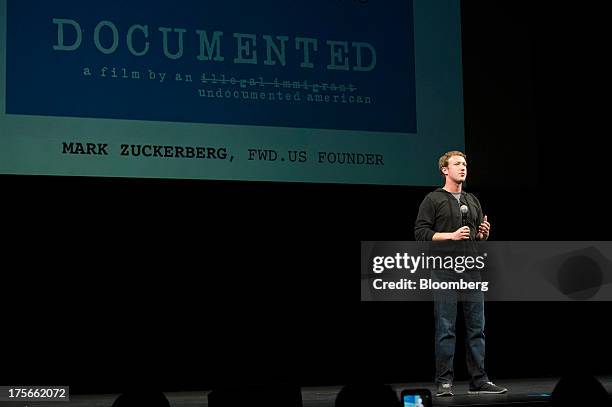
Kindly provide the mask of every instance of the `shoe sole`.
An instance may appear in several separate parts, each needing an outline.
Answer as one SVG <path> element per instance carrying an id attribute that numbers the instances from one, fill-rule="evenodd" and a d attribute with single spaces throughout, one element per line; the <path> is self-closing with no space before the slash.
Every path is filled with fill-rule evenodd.
<path id="1" fill-rule="evenodd" d="M 436 396 L 439 397 L 449 396 L 453 396 L 455 395 L 451 392 L 445 392 L 441 393 L 436 393 Z"/>
<path id="2" fill-rule="evenodd" d="M 472 391 L 470 390 L 469 389 L 468 394 L 476 395 L 481 394 L 503 394 L 507 392 L 507 389 L 506 389 L 502 391 Z"/>

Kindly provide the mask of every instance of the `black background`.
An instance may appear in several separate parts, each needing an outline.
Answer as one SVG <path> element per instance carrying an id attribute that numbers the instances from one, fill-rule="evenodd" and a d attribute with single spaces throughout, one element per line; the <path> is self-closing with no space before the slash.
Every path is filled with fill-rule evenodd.
<path id="1" fill-rule="evenodd" d="M 75 392 L 111 392 L 139 382 L 167 390 L 206 389 L 216 384 L 272 380 L 294 381 L 304 385 L 334 385 L 367 378 L 393 382 L 433 380 L 433 317 L 430 303 L 361 303 L 359 296 L 359 252 L 361 240 L 411 240 L 418 204 L 431 188 L 82 178 L 1 176 L 3 211 L 2 362 L 0 366 L 0 384 L 70 384 Z M 462 0 L 466 141 L 470 175 L 466 189 L 478 196 L 493 226 L 492 240 L 609 240 L 609 153 L 606 146 L 604 83 L 605 14 L 593 6 L 524 1 Z M 491 379 L 554 376 L 576 368 L 595 374 L 611 374 L 606 317 L 612 309 L 611 303 L 487 303 L 487 366 Z M 466 380 L 462 334 L 459 327 L 456 379 Z"/>

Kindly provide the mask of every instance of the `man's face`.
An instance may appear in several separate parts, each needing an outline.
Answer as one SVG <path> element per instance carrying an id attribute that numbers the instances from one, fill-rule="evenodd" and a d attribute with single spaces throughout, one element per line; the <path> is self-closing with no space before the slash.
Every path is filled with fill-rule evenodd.
<path id="1" fill-rule="evenodd" d="M 467 164 L 465 159 L 461 156 L 451 156 L 448 161 L 448 167 L 443 167 L 442 170 L 445 175 L 450 178 L 453 182 L 458 183 L 462 183 L 466 180 L 467 174 Z"/>

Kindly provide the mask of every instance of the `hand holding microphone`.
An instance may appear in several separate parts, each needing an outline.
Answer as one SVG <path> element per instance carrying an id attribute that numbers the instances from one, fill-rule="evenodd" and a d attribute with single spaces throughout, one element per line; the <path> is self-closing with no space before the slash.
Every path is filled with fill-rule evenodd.
<path id="1" fill-rule="evenodd" d="M 451 233 L 451 239 L 454 240 L 469 240 L 470 238 L 470 230 L 468 226 L 462 226 L 462 227 L 455 231 L 456 232 Z"/>

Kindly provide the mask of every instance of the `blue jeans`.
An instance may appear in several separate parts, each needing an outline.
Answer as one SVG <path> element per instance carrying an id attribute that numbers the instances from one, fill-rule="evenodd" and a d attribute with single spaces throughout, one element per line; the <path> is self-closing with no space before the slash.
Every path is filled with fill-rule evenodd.
<path id="1" fill-rule="evenodd" d="M 484 368 L 485 348 L 485 340 L 484 327 L 485 323 L 484 312 L 484 297 L 482 291 L 459 291 L 450 290 L 446 291 L 434 292 L 435 342 L 436 374 L 436 383 L 452 383 L 454 378 L 453 363 L 456 340 L 455 330 L 458 304 L 462 305 L 466 330 L 466 359 L 468 371 L 470 375 L 470 388 L 476 388 L 489 381 Z"/>

